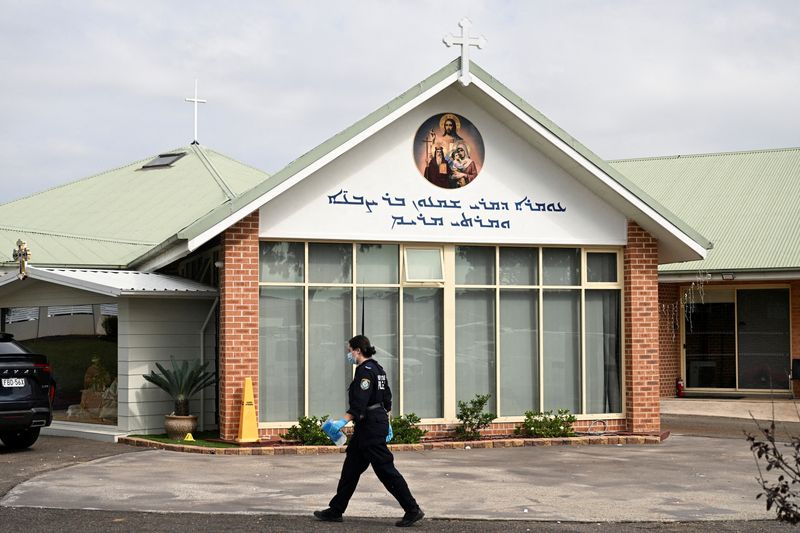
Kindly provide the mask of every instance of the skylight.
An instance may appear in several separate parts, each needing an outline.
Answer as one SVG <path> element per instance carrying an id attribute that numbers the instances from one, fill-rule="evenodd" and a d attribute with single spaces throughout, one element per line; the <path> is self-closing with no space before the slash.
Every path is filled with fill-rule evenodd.
<path id="1" fill-rule="evenodd" d="M 154 168 L 159 168 L 168 167 L 181 158 L 186 155 L 186 152 L 181 152 L 179 153 L 174 153 L 162 154 L 142 166 L 143 169 Z"/>

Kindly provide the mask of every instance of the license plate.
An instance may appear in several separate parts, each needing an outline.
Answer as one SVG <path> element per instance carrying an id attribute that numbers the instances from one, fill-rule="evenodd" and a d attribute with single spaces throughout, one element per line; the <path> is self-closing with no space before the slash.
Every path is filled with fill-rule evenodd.
<path id="1" fill-rule="evenodd" d="M 2 387 L 25 387 L 25 378 L 10 378 L 8 379 L 2 379 Z"/>

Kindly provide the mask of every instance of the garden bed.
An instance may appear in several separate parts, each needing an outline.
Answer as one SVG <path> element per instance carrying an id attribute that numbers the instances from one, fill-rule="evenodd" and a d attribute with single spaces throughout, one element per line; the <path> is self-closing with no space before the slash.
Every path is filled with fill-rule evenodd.
<path id="1" fill-rule="evenodd" d="M 669 436 L 668 432 L 658 434 L 638 435 L 617 433 L 596 435 L 582 434 L 572 437 L 538 438 L 511 436 L 488 436 L 478 440 L 458 441 L 445 437 L 426 439 L 417 444 L 390 444 L 389 449 L 393 452 L 419 451 L 436 450 L 505 448 L 551 446 L 622 445 L 651 445 L 658 444 Z M 343 453 L 346 448 L 327 445 L 307 446 L 295 441 L 275 440 L 267 440 L 255 443 L 244 443 L 240 445 L 215 439 L 205 439 L 206 442 L 218 442 L 225 447 L 215 447 L 184 441 L 172 441 L 162 436 L 138 436 L 119 437 L 118 442 L 139 447 L 145 447 L 192 453 L 223 455 L 307 455 Z"/>

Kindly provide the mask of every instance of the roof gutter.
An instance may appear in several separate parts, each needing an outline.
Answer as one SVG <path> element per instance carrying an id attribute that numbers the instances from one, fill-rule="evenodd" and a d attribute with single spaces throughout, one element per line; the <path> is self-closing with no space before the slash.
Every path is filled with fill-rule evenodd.
<path id="1" fill-rule="evenodd" d="M 658 280 L 661 283 L 681 283 L 701 281 L 705 283 L 713 282 L 734 281 L 771 281 L 800 280 L 800 270 L 764 271 L 745 271 L 728 270 L 724 271 L 706 272 L 701 271 L 693 272 L 671 273 L 659 273 Z"/>
<path id="2" fill-rule="evenodd" d="M 183 239 L 179 239 L 177 235 L 173 235 L 154 248 L 129 263 L 123 268 L 133 269 L 145 272 L 154 272 L 179 259 L 183 258 L 191 252 L 187 241 Z"/>

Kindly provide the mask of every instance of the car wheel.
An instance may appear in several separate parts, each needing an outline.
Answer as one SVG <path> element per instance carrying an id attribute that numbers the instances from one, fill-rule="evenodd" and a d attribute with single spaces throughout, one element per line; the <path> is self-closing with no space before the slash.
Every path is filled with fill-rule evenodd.
<path id="1" fill-rule="evenodd" d="M 32 428 L 2 432 L 0 432 L 0 438 L 6 447 L 13 449 L 24 449 L 33 445 L 39 437 L 40 432 L 40 428 Z"/>

